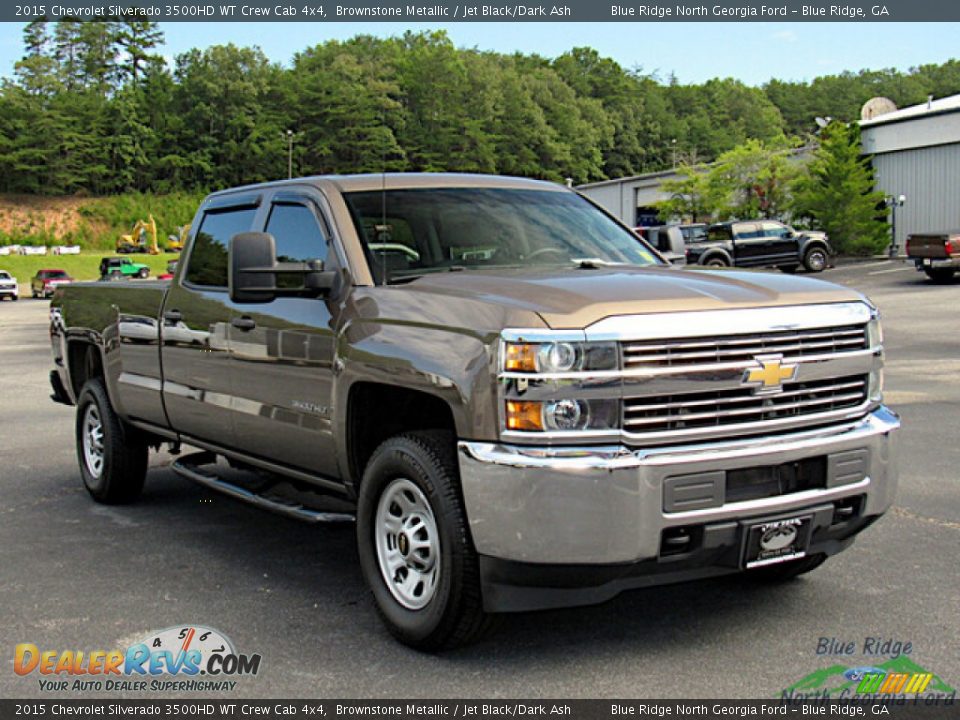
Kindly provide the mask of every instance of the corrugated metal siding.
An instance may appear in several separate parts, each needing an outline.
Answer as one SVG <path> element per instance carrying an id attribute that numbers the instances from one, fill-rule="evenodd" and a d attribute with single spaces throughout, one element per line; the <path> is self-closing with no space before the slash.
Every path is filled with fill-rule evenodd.
<path id="1" fill-rule="evenodd" d="M 873 164 L 877 174 L 877 188 L 892 196 L 906 195 L 905 205 L 897 209 L 896 227 L 897 243 L 902 252 L 906 236 L 911 233 L 943 230 L 960 228 L 960 143 L 882 154 L 873 157 Z"/>

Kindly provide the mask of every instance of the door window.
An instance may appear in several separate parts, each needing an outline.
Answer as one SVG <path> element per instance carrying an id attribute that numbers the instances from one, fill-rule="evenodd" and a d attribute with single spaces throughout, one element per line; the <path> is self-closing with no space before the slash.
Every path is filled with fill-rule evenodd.
<path id="1" fill-rule="evenodd" d="M 228 251 L 230 239 L 236 234 L 249 231 L 256 213 L 256 208 L 246 208 L 206 213 L 196 234 L 187 266 L 186 281 L 191 284 L 215 287 L 226 287 L 228 282 Z"/>

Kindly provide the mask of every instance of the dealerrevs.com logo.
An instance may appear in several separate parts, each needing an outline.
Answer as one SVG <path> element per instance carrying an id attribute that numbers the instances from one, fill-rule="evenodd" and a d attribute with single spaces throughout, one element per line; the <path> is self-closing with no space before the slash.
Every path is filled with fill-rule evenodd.
<path id="1" fill-rule="evenodd" d="M 261 660 L 260 654 L 239 654 L 227 636 L 212 628 L 188 625 L 168 628 L 148 635 L 125 649 L 103 650 L 72 650 L 42 649 L 31 643 L 22 643 L 15 646 L 14 671 L 18 676 L 36 676 L 41 691 L 57 692 L 70 691 L 126 692 L 135 691 L 169 692 L 174 691 L 231 691 L 237 686 L 237 677 L 254 676 L 259 672 Z"/>

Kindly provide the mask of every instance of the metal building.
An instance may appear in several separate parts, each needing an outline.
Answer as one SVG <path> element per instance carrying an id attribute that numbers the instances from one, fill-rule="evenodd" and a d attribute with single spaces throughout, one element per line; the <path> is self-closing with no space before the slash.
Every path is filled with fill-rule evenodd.
<path id="1" fill-rule="evenodd" d="M 585 184 L 577 187 L 579 191 L 632 227 L 643 225 L 653 225 L 658 223 L 656 203 L 667 199 L 671 196 L 661 190 L 661 184 L 665 181 L 680 177 L 674 170 L 668 170 L 646 174 Z"/>
<path id="2" fill-rule="evenodd" d="M 886 113 L 861 121 L 863 153 L 871 155 L 877 178 L 877 188 L 895 201 L 903 196 L 903 205 L 895 204 L 895 245 L 902 253 L 907 234 L 960 228 L 960 94 Z"/>

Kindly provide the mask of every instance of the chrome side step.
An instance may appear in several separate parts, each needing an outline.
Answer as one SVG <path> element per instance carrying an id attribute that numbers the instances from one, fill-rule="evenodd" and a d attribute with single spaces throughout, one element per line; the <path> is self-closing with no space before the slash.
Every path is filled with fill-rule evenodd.
<path id="1" fill-rule="evenodd" d="M 282 494 L 282 486 L 286 484 L 284 479 L 257 483 L 260 487 L 248 488 L 217 475 L 214 468 L 205 467 L 216 463 L 217 456 L 212 453 L 203 451 L 182 457 L 171 463 L 171 468 L 178 474 L 203 486 L 264 509 L 303 521 L 314 523 L 328 523 L 351 522 L 355 520 L 354 514 L 347 512 L 338 512 L 309 506 L 296 497 Z M 341 506 L 346 504 L 338 498 L 326 498 L 316 493 L 311 493 L 321 504 L 325 501 Z"/>

